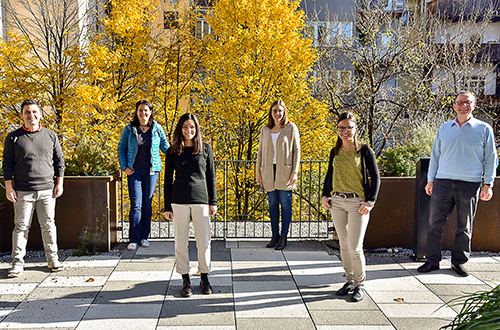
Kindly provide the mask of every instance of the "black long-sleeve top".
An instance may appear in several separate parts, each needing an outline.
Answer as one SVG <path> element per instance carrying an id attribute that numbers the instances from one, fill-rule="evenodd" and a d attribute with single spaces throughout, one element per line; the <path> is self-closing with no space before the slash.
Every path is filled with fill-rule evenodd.
<path id="1" fill-rule="evenodd" d="M 8 135 L 5 141 L 3 153 L 3 171 L 5 180 L 13 180 L 13 186 L 15 190 L 26 191 L 34 191 L 49 190 L 54 188 L 54 176 L 63 178 L 65 166 L 62 149 L 56 134 L 52 131 L 42 127 L 40 130 L 33 132 L 28 131 L 21 127 Z"/>
<path id="2" fill-rule="evenodd" d="M 374 152 L 368 145 L 362 145 L 360 152 L 361 152 L 361 158 L 363 182 L 363 185 L 366 201 L 376 201 L 380 186 L 380 175 L 378 169 Z M 327 173 L 324 182 L 322 196 L 331 196 L 332 186 L 333 162 L 335 155 L 335 147 L 330 151 L 330 156 Z M 371 179 L 371 183 L 368 177 L 368 172 Z"/>
<path id="3" fill-rule="evenodd" d="M 165 201 L 165 211 L 172 211 L 171 203 L 178 204 L 200 204 L 217 205 L 216 179 L 215 174 L 216 174 L 212 149 L 209 144 L 205 143 L 201 154 L 192 154 L 193 147 L 185 147 L 183 155 L 174 155 L 167 151 L 165 181 L 164 189 Z M 174 178 L 174 171 L 175 173 L 175 181 Z"/>

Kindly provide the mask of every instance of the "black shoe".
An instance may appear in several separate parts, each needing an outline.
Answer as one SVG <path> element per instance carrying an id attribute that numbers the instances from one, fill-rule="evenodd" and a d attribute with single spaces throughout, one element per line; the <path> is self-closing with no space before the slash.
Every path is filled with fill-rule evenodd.
<path id="1" fill-rule="evenodd" d="M 277 243 L 275 248 L 276 250 L 280 250 L 284 249 L 287 245 L 287 237 L 282 235 L 283 236 L 280 236 L 278 243 Z"/>
<path id="2" fill-rule="evenodd" d="M 362 300 L 363 300 L 364 296 L 364 289 L 360 286 L 354 288 L 354 291 L 352 296 L 351 299 L 354 302 L 358 302 Z"/>
<path id="3" fill-rule="evenodd" d="M 451 269 L 455 271 L 458 275 L 465 277 L 469 276 L 469 273 L 466 267 L 465 268 L 465 264 L 452 264 L 451 267 Z"/>
<path id="4" fill-rule="evenodd" d="M 211 294 L 212 292 L 212 288 L 209 282 L 208 278 L 208 274 L 202 273 L 201 276 L 200 281 L 200 285 L 201 289 L 204 294 Z"/>
<path id="5" fill-rule="evenodd" d="M 190 281 L 189 274 L 184 274 L 182 275 L 183 281 L 183 286 L 180 293 L 181 293 L 181 296 L 185 297 L 189 297 L 193 295 Z"/>
<path id="6" fill-rule="evenodd" d="M 421 273 L 427 273 L 435 270 L 439 270 L 439 265 L 435 265 L 428 263 L 430 262 L 425 262 L 423 266 L 418 267 L 417 271 Z"/>
<path id="7" fill-rule="evenodd" d="M 336 295 L 343 296 L 349 294 L 355 288 L 352 284 L 347 282 L 347 283 L 344 284 L 342 288 L 337 291 L 336 290 Z"/>
<path id="8" fill-rule="evenodd" d="M 272 239 L 271 240 L 266 246 L 266 248 L 271 248 L 275 247 L 279 240 L 280 236 L 281 235 L 272 235 Z"/>

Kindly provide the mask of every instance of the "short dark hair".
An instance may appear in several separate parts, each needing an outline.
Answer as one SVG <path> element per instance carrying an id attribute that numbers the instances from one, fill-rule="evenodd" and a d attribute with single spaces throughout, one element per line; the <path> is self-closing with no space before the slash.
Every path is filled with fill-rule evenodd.
<path id="1" fill-rule="evenodd" d="M 154 114 L 155 113 L 154 110 L 153 106 L 148 100 L 144 99 L 142 99 L 136 103 L 134 115 L 132 122 L 132 125 L 139 127 L 140 125 L 139 119 L 137 113 L 139 106 L 143 104 L 147 106 L 151 111 L 151 116 L 150 116 L 148 121 L 147 126 L 151 127 L 153 126 Z"/>
<path id="2" fill-rule="evenodd" d="M 37 105 L 41 112 L 41 106 L 36 100 L 32 99 L 25 99 L 21 104 L 20 108 L 20 112 L 22 113 L 25 106 L 33 105 Z"/>

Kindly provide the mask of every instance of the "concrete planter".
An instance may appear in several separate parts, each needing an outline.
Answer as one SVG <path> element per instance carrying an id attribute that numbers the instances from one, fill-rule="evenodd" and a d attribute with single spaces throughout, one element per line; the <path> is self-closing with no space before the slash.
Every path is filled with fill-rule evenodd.
<path id="1" fill-rule="evenodd" d="M 56 224 L 58 232 L 58 244 L 60 249 L 71 249 L 79 247 L 80 238 L 85 237 L 84 232 L 85 230 L 94 242 L 98 242 L 98 248 L 102 251 L 109 251 L 118 241 L 116 227 L 118 220 L 118 187 L 116 178 L 111 176 L 93 177 L 75 177 L 69 176 L 64 178 L 64 193 L 56 202 Z M 12 249 L 11 235 L 13 228 L 13 209 L 11 201 L 0 206 L 0 252 L 6 252 Z M 30 231 L 28 243 L 28 248 L 43 248 L 38 221 L 35 215 Z M 4 189 L 0 194 L 5 195 Z"/>
<path id="2" fill-rule="evenodd" d="M 412 249 L 414 241 L 414 215 L 415 193 L 415 178 L 385 177 L 381 179 L 380 191 L 376 205 L 372 212 L 365 239 L 364 249 L 370 249 L 400 247 Z M 500 252 L 500 207 L 500 183 L 497 177 L 492 200 L 486 202 L 480 201 L 473 226 L 472 251 L 483 251 Z M 443 249 L 451 250 L 456 232 L 456 213 L 454 210 L 444 229 L 443 236 Z"/>

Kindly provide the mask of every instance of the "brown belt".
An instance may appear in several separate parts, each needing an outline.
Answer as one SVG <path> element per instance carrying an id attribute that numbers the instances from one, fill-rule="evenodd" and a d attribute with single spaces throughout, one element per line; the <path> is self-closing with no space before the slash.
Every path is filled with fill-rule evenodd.
<path id="1" fill-rule="evenodd" d="M 349 198 L 359 197 L 354 193 L 347 193 L 339 192 L 335 192 L 331 195 L 334 196 L 336 196 L 344 199 Z"/>

